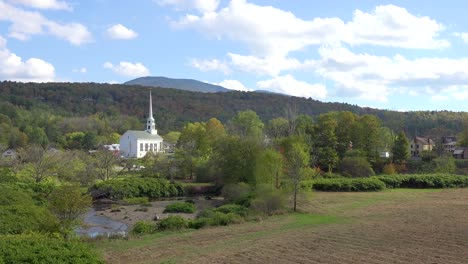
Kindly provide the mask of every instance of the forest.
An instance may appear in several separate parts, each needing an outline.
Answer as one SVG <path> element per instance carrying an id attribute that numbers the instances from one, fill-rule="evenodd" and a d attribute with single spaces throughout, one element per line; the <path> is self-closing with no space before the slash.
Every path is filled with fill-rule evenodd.
<path id="1" fill-rule="evenodd" d="M 5 81 L 0 83 L 0 144 L 12 148 L 24 146 L 29 143 L 54 146 L 70 149 L 91 149 L 100 144 L 117 143 L 118 137 L 128 129 L 141 129 L 147 114 L 149 88 L 140 86 L 88 83 L 24 83 Z M 165 134 L 171 131 L 180 130 L 189 122 L 200 122 L 215 117 L 224 123 L 236 115 L 238 111 L 253 110 L 263 122 L 286 115 L 286 109 L 292 107 L 298 115 L 307 115 L 316 120 L 320 114 L 336 111 L 347 111 L 359 115 L 371 114 L 379 118 L 383 126 L 395 131 L 404 131 L 409 138 L 416 136 L 430 136 L 434 138 L 442 136 L 455 136 L 463 131 L 463 120 L 468 120 L 468 112 L 432 111 L 402 112 L 364 108 L 354 105 L 339 103 L 325 103 L 309 98 L 289 97 L 284 95 L 250 92 L 204 93 L 162 88 L 152 88 L 155 120 L 160 134 Z"/>

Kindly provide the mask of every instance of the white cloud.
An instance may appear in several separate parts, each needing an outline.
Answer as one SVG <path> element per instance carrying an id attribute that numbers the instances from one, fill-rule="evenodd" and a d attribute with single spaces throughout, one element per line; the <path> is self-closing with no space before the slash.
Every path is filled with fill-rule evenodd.
<path id="1" fill-rule="evenodd" d="M 227 74 L 231 73 L 231 70 L 227 64 L 216 59 L 192 59 L 189 64 L 193 67 L 198 69 L 204 72 L 209 71 L 219 71 L 225 73 L 223 74 Z"/>
<path id="2" fill-rule="evenodd" d="M 15 38 L 22 40 L 26 40 L 30 38 L 31 35 L 42 34 L 50 34 L 62 39 L 64 39 L 75 45 L 80 45 L 92 41 L 92 35 L 84 25 L 77 23 L 72 23 L 64 24 L 49 20 L 36 11 L 27 11 L 10 5 L 0 0 L 0 17 L 0 21 L 8 21 L 12 24 L 9 28 L 9 36 Z"/>
<path id="3" fill-rule="evenodd" d="M 219 0 L 157 0 L 156 2 L 161 5 L 170 5 L 175 7 L 175 8 L 180 10 L 195 9 L 203 13 L 210 12 L 212 12 L 216 10 L 219 4 Z"/>
<path id="4" fill-rule="evenodd" d="M 121 24 L 117 24 L 112 26 L 107 29 L 107 34 L 110 38 L 117 39 L 133 39 L 137 37 L 138 35 L 136 32 L 126 27 Z"/>
<path id="5" fill-rule="evenodd" d="M 267 90 L 273 92 L 287 94 L 300 97 L 311 97 L 315 99 L 323 99 L 327 97 L 327 91 L 325 86 L 321 84 L 310 84 L 306 82 L 296 80 L 294 77 L 288 74 L 284 76 L 278 76 L 271 79 L 257 82 L 257 87 L 260 89 Z"/>
<path id="6" fill-rule="evenodd" d="M 25 61 L 20 57 L 10 51 L 6 47 L 6 40 L 0 36 L 0 79 L 16 81 L 29 82 L 42 82 L 53 81 L 55 77 L 55 70 L 53 65 L 41 59 L 35 58 L 30 58 Z"/>
<path id="7" fill-rule="evenodd" d="M 72 9 L 70 5 L 66 2 L 65 1 L 53 0 L 9 0 L 9 2 L 16 4 L 18 4 L 29 7 L 40 9 L 64 10 L 66 10 L 71 11 Z"/>
<path id="8" fill-rule="evenodd" d="M 457 87 L 462 87 L 468 85 L 468 58 L 451 59 L 447 58 L 419 58 L 411 60 L 400 55 L 396 55 L 391 58 L 383 56 L 377 56 L 366 54 L 356 54 L 343 47 L 336 47 L 332 48 L 321 48 L 319 52 L 322 57 L 318 60 L 312 60 L 305 63 L 320 75 L 327 79 L 333 80 L 337 89 L 337 96 L 353 96 L 369 100 L 386 101 L 388 95 L 402 89 L 407 89 L 407 94 L 412 95 L 424 93 L 425 94 L 437 95 L 443 93 L 453 93 Z"/>
<path id="9" fill-rule="evenodd" d="M 141 63 L 137 62 L 138 63 L 134 63 L 123 61 L 116 65 L 111 64 L 113 63 L 108 62 L 104 63 L 103 67 L 107 69 L 109 69 L 118 74 L 123 76 L 132 77 L 139 77 L 151 75 L 148 69 Z"/>
<path id="10" fill-rule="evenodd" d="M 87 68 L 85 67 L 80 67 L 82 68 L 77 68 L 72 70 L 73 72 L 78 73 L 87 73 Z"/>
<path id="11" fill-rule="evenodd" d="M 231 64 L 239 70 L 247 72 L 255 73 L 261 75 L 267 75 L 276 76 L 281 72 L 287 70 L 292 70 L 297 69 L 301 67 L 301 63 L 296 59 L 287 57 L 279 56 L 269 56 L 261 58 L 260 57 L 239 55 L 239 54 L 228 53 L 228 57 L 231 59 Z"/>
<path id="12" fill-rule="evenodd" d="M 404 8 L 392 5 L 377 6 L 372 12 L 355 11 L 352 20 L 346 22 L 337 17 L 327 18 L 315 18 L 311 20 L 306 20 L 296 17 L 293 13 L 270 6 L 263 6 L 247 2 L 246 0 L 231 0 L 227 6 L 215 12 L 207 12 L 200 15 L 194 15 L 188 14 L 176 21 L 172 21 L 172 27 L 179 29 L 192 29 L 219 40 L 225 38 L 246 44 L 250 49 L 252 54 L 246 55 L 228 53 L 230 64 L 239 69 L 262 75 L 276 76 L 285 71 L 299 69 L 302 64 L 296 59 L 291 57 L 289 53 L 300 51 L 311 45 L 328 45 L 335 46 L 343 44 L 356 45 L 361 45 L 365 44 L 392 47 L 419 49 L 432 49 L 449 47 L 450 43 L 446 40 L 439 38 L 439 33 L 445 29 L 443 25 L 426 16 L 417 16 L 410 13 Z"/>
<path id="13" fill-rule="evenodd" d="M 236 80 L 225 80 L 221 82 L 216 84 L 217 85 L 219 85 L 228 89 L 240 91 L 252 91 L 252 89 L 248 88 L 241 83 L 240 81 Z"/>
<path id="14" fill-rule="evenodd" d="M 446 40 L 438 39 L 439 33 L 445 29 L 443 25 L 432 19 L 426 16 L 416 16 L 410 13 L 404 8 L 393 5 L 386 5 L 384 6 L 377 6 L 373 12 L 367 13 L 357 9 L 354 13 L 353 20 L 346 24 L 346 30 L 342 33 L 348 33 L 343 35 L 343 42 L 353 45 L 368 44 L 384 46 L 389 46 L 405 48 L 427 49 L 442 48 L 450 46 L 450 43 Z"/>
<path id="15" fill-rule="evenodd" d="M 461 38 L 464 42 L 468 44 L 468 33 L 464 32 L 456 32 L 458 33 L 454 33 L 454 35 Z"/>

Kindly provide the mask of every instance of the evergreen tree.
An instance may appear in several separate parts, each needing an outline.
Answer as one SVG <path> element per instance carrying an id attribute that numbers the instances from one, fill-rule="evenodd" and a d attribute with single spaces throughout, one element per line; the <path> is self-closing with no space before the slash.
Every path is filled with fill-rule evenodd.
<path id="1" fill-rule="evenodd" d="M 408 139 L 403 131 L 401 131 L 398 135 L 395 142 L 393 149 L 393 161 L 396 163 L 402 163 L 406 161 L 409 157 L 409 143 Z"/>

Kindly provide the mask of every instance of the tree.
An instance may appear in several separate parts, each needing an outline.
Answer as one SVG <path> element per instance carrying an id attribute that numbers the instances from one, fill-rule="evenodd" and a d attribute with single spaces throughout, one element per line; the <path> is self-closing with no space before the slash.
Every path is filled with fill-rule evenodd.
<path id="1" fill-rule="evenodd" d="M 289 131 L 289 123 L 287 119 L 281 117 L 270 120 L 268 123 L 266 133 L 271 137 L 275 139 L 282 138 L 280 137 L 285 137 L 289 134 L 288 129 Z"/>
<path id="2" fill-rule="evenodd" d="M 189 179 L 194 180 L 194 174 L 199 163 L 209 158 L 212 150 L 205 126 L 203 123 L 196 122 L 194 123 L 188 123 L 184 128 L 181 134 L 177 144 L 176 157 L 179 162 L 181 166 L 182 172 L 189 175 Z"/>
<path id="3" fill-rule="evenodd" d="M 116 174 L 115 167 L 118 161 L 117 157 L 115 156 L 113 152 L 106 150 L 97 150 L 94 157 L 94 170 L 98 178 L 102 180 L 107 180 L 111 178 Z"/>
<path id="4" fill-rule="evenodd" d="M 247 137 L 257 139 L 261 139 L 263 135 L 263 131 L 264 125 L 257 114 L 251 110 L 247 110 L 245 111 L 241 111 L 237 113 L 237 115 L 232 118 L 229 123 L 232 133 L 242 138 L 246 138 Z"/>
<path id="5" fill-rule="evenodd" d="M 35 182 L 40 182 L 52 174 L 58 165 L 59 153 L 56 151 L 50 151 L 46 150 L 40 146 L 33 145 L 28 147 L 20 149 L 19 152 L 20 163 L 19 166 L 35 180 Z"/>
<path id="6" fill-rule="evenodd" d="M 326 114 L 320 115 L 315 128 L 315 133 L 314 146 L 319 166 L 331 172 L 333 168 L 335 168 L 338 162 L 337 143 L 338 145 L 337 138 L 335 132 L 337 125 L 337 123 L 332 114 Z"/>
<path id="7" fill-rule="evenodd" d="M 205 125 L 207 135 L 208 139 L 212 142 L 209 143 L 213 143 L 223 138 L 226 134 L 226 132 L 224 126 L 218 119 L 214 118 L 210 118 Z"/>
<path id="8" fill-rule="evenodd" d="M 70 234 L 73 230 L 80 222 L 80 218 L 88 209 L 92 203 L 92 199 L 90 195 L 86 194 L 82 194 L 78 186 L 70 185 L 63 185 L 56 188 L 51 194 L 49 198 L 49 208 L 52 213 L 56 216 L 60 223 L 60 228 L 62 233 L 66 236 Z"/>
<path id="9" fill-rule="evenodd" d="M 283 141 L 281 145 L 283 149 L 283 156 L 285 160 L 285 164 L 286 172 L 293 189 L 293 210 L 296 211 L 297 209 L 297 196 L 299 191 L 299 187 L 302 176 L 301 172 L 308 166 L 309 160 L 309 155 L 306 143 L 302 142 L 300 138 L 294 137 L 290 137 Z"/>
<path id="10" fill-rule="evenodd" d="M 344 157 L 340 163 L 339 169 L 341 173 L 342 174 L 351 177 L 367 177 L 375 175 L 375 174 L 370 164 L 366 159 L 365 157 Z"/>
<path id="11" fill-rule="evenodd" d="M 176 131 L 172 131 L 163 136 L 164 140 L 165 141 L 172 144 L 176 144 L 179 139 L 181 135 L 181 132 Z"/>
<path id="12" fill-rule="evenodd" d="M 400 164 L 405 162 L 409 157 L 409 143 L 408 139 L 403 131 L 402 131 L 397 135 L 394 146 L 392 150 L 393 154 L 393 162 Z"/>
<path id="13" fill-rule="evenodd" d="M 282 172 L 283 161 L 282 157 L 280 153 L 273 149 L 264 149 L 257 157 L 255 167 L 255 182 L 258 186 L 258 184 L 266 184 L 277 189 L 281 188 L 280 187 L 280 179 Z"/>
<path id="14" fill-rule="evenodd" d="M 380 126 L 381 121 L 376 116 L 372 115 L 364 115 L 359 117 L 353 130 L 353 148 L 357 149 L 361 149 L 365 154 L 369 162 L 374 162 L 378 159 L 379 136 L 380 129 L 381 125 Z"/>

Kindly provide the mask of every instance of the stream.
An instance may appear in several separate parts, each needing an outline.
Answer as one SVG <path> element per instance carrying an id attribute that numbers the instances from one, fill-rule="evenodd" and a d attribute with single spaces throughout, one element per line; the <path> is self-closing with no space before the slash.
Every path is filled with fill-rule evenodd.
<path id="1" fill-rule="evenodd" d="M 121 222 L 113 220 L 108 217 L 95 214 L 97 213 L 96 208 L 92 208 L 86 215 L 84 219 L 84 225 L 75 231 L 77 235 L 82 236 L 87 236 L 93 238 L 99 236 L 106 236 L 108 237 L 114 235 L 127 236 L 128 226 Z"/>

